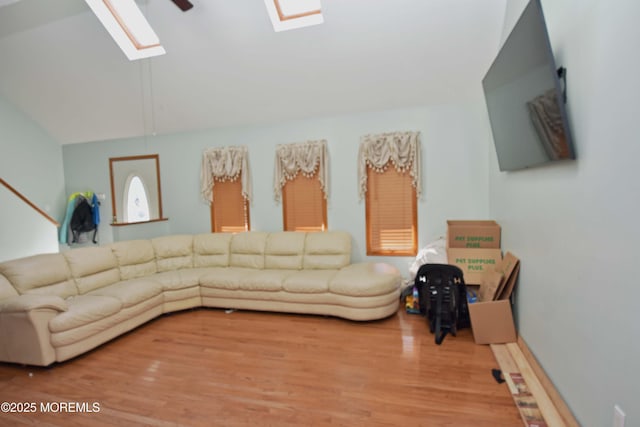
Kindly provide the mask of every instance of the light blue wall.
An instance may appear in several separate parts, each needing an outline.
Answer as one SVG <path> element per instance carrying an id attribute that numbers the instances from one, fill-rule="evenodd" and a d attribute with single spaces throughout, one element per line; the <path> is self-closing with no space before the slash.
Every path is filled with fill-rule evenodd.
<path id="1" fill-rule="evenodd" d="M 350 231 L 354 238 L 353 259 L 362 260 L 366 251 L 364 217 L 364 203 L 358 200 L 357 183 L 357 155 L 360 137 L 365 134 L 394 131 L 421 131 L 424 194 L 419 204 L 419 245 L 423 246 L 446 232 L 446 220 L 453 218 L 487 218 L 488 208 L 487 150 L 489 146 L 485 113 L 479 98 L 454 104 L 287 122 L 266 126 L 250 126 L 116 141 L 66 145 L 63 149 L 67 193 L 88 189 L 108 195 L 101 208 L 103 219 L 111 218 L 111 209 L 108 161 L 109 157 L 159 153 L 160 161 L 163 208 L 167 223 L 113 227 L 103 223 L 100 228 L 101 243 L 132 237 L 140 238 L 166 234 L 210 232 L 210 215 L 208 206 L 201 201 L 199 193 L 200 166 L 202 151 L 207 148 L 231 145 L 248 145 L 253 191 L 251 210 L 251 225 L 253 230 L 275 231 L 282 230 L 282 209 L 273 200 L 273 177 L 275 149 L 277 144 L 319 139 L 328 140 L 330 169 L 330 196 L 328 208 L 329 229 Z M 405 275 L 412 258 L 400 257 L 378 258 L 372 259 L 389 261 L 400 267 Z"/>
<path id="2" fill-rule="evenodd" d="M 490 213 L 502 226 L 502 243 L 523 260 L 517 299 L 519 331 L 583 426 L 612 426 L 614 404 L 619 404 L 626 413 L 626 426 L 640 426 L 640 407 L 636 404 L 640 391 L 640 322 L 638 304 L 640 297 L 637 268 L 638 243 L 640 239 L 640 224 L 637 219 L 640 208 L 640 182 L 638 167 L 640 152 L 638 119 L 640 115 L 640 24 L 640 3 L 630 0 L 607 2 L 603 0 L 542 0 L 557 63 L 567 68 L 568 106 L 578 159 L 574 162 L 510 173 L 499 173 L 495 153 L 490 158 Z M 526 2 L 515 0 L 508 3 L 505 35 L 510 29 Z"/>
<path id="3" fill-rule="evenodd" d="M 59 251 L 58 238 L 58 228 L 51 222 L 5 187 L 0 184 L 0 262 L 26 256 L 44 253 L 54 253 Z"/>
<path id="4" fill-rule="evenodd" d="M 65 195 L 64 178 L 62 167 L 62 150 L 59 144 L 48 135 L 43 129 L 6 100 L 0 97 L 0 176 L 11 186 L 54 219 L 60 222 L 64 214 Z M 31 255 L 43 252 L 58 252 L 57 237 L 57 228 L 45 218 L 9 191 L 3 189 L 2 200 L 0 204 L 0 259 L 4 260 Z"/>
<path id="5" fill-rule="evenodd" d="M 62 219 L 64 212 L 64 175 L 62 167 L 62 147 L 38 125 L 14 106 L 0 96 L 0 176 L 17 190 L 58 221 Z"/>

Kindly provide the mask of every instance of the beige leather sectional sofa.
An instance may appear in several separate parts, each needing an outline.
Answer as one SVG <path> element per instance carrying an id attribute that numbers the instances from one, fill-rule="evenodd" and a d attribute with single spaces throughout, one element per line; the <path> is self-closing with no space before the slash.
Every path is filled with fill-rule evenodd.
<path id="1" fill-rule="evenodd" d="M 236 234 L 214 233 L 191 235 L 175 235 L 146 240 L 125 241 L 106 246 L 78 248 L 55 254 L 43 254 L 0 263 L 0 361 L 43 366 L 73 358 L 164 313 L 201 306 L 328 315 L 355 320 L 380 319 L 394 314 L 398 307 L 401 276 L 395 267 L 379 263 L 350 263 L 351 235 L 336 231 L 319 233 L 277 232 L 249 232 Z"/>

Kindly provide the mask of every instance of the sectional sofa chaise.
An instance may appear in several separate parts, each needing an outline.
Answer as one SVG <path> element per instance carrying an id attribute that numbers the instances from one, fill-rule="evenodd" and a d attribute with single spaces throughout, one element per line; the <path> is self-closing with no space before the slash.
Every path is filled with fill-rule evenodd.
<path id="1" fill-rule="evenodd" d="M 401 276 L 396 268 L 384 263 L 351 263 L 351 235 L 337 231 L 316 233 L 255 231 L 235 234 L 217 233 L 166 236 L 148 240 L 123 241 L 106 246 L 83 247 L 54 254 L 42 254 L 0 263 L 0 361 L 43 366 L 67 360 L 90 350 L 164 313 L 196 307 L 211 307 L 301 313 L 335 316 L 358 321 L 384 318 L 395 313 L 399 304 Z"/>

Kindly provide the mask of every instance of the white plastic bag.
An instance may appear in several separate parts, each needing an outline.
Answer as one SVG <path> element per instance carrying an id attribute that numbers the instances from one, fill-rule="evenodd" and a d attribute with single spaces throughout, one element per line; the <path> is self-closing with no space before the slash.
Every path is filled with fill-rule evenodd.
<path id="1" fill-rule="evenodd" d="M 415 259 L 409 268 L 410 279 L 409 283 L 413 284 L 418 271 L 421 266 L 428 263 L 445 264 L 448 262 L 446 250 L 446 240 L 442 237 L 428 244 L 419 251 Z"/>

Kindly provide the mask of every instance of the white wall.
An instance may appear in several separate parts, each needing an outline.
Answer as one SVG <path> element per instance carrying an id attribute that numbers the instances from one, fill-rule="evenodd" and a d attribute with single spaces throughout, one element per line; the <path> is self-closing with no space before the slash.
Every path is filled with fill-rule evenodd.
<path id="1" fill-rule="evenodd" d="M 62 147 L 38 125 L 25 115 L 18 109 L 0 97 L 0 176 L 12 186 L 55 219 L 61 220 L 65 210 L 64 179 L 62 164 Z"/>
<path id="2" fill-rule="evenodd" d="M 640 3 L 630 0 L 607 2 L 603 0 L 542 0 L 557 64 L 567 67 L 568 108 L 578 157 L 575 162 L 508 173 L 499 173 L 494 151 L 490 156 L 490 213 L 502 226 L 502 244 L 523 259 L 516 305 L 519 331 L 583 426 L 612 426 L 614 403 L 620 404 L 627 415 L 626 426 L 640 426 L 640 408 L 636 405 L 640 390 L 640 321 L 637 306 L 640 301 L 640 287 L 637 282 L 637 260 L 640 225 L 636 219 L 640 206 L 640 182 L 637 165 L 640 155 L 638 119 L 640 115 L 640 24 Z M 525 0 L 513 0 L 508 3 L 505 25 L 506 35 L 524 6 Z"/>
<path id="3" fill-rule="evenodd" d="M 54 140 L 40 127 L 16 108 L 0 97 L 0 176 L 13 187 L 52 217 L 60 222 L 63 218 L 65 206 L 64 179 L 62 167 L 62 150 L 59 144 Z M 21 200 L 18 204 L 12 199 L 3 198 L 0 202 L 1 217 L 0 236 L 0 252 L 3 260 L 33 254 L 40 251 L 49 252 L 58 248 L 50 245 L 50 237 L 49 223 L 39 215 L 24 214 L 23 210 L 26 205 Z M 42 235 L 32 232 L 43 228 L 49 231 Z"/>
<path id="4" fill-rule="evenodd" d="M 0 184 L 0 241 L 0 262 L 41 253 L 51 253 L 58 252 L 58 230 L 55 225 L 10 191 L 4 186 Z"/>
<path id="5" fill-rule="evenodd" d="M 282 207 L 273 201 L 273 175 L 276 144 L 319 139 L 328 140 L 330 171 L 330 196 L 328 208 L 329 229 L 350 231 L 354 238 L 353 257 L 359 261 L 366 251 L 364 202 L 358 202 L 357 181 L 357 155 L 360 137 L 368 133 L 396 131 L 421 131 L 424 194 L 419 204 L 419 245 L 423 246 L 446 232 L 446 219 L 486 218 L 488 213 L 487 147 L 489 143 L 482 104 L 479 98 L 454 104 L 288 122 L 267 126 L 255 126 L 221 129 L 119 141 L 68 145 L 63 147 L 67 192 L 91 190 L 108 195 L 101 208 L 102 218 L 111 218 L 111 208 L 108 163 L 108 157 L 158 153 L 160 160 L 163 211 L 169 219 L 168 223 L 111 227 L 106 222 L 100 226 L 101 243 L 132 237 L 141 238 L 170 233 L 194 233 L 211 231 L 209 207 L 199 199 L 199 181 L 201 156 L 204 149 L 229 145 L 248 145 L 254 197 L 250 209 L 252 230 L 282 231 Z M 405 275 L 412 258 L 400 257 L 376 258 L 371 259 L 390 261 L 400 267 Z"/>

